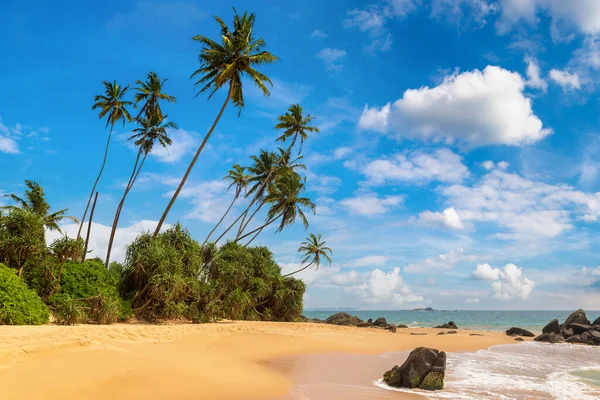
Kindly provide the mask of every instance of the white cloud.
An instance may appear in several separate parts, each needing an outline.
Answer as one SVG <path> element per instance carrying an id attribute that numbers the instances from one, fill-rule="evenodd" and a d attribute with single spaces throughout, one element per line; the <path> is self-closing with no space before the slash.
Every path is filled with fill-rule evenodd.
<path id="1" fill-rule="evenodd" d="M 253 102 L 262 107 L 276 110 L 278 114 L 281 110 L 281 109 L 289 107 L 290 104 L 302 104 L 305 99 L 309 96 L 313 88 L 308 85 L 284 81 L 276 78 L 271 78 L 273 85 L 270 96 L 269 97 L 265 97 L 262 91 L 254 85 L 248 85 L 245 89 L 248 96 Z M 275 118 L 275 115 L 269 115 L 269 118 Z"/>
<path id="2" fill-rule="evenodd" d="M 339 177 L 321 174 L 317 174 L 310 171 L 308 171 L 306 175 L 308 187 L 308 190 L 314 191 L 322 195 L 330 195 L 336 192 L 340 186 L 342 182 Z"/>
<path id="3" fill-rule="evenodd" d="M 496 13 L 499 7 L 495 1 L 491 0 L 431 0 L 431 16 L 441 21 L 450 22 L 460 26 L 466 23 L 465 19 L 473 20 L 478 25 L 485 25 L 487 17 Z"/>
<path id="4" fill-rule="evenodd" d="M 345 158 L 349 155 L 353 153 L 353 152 L 352 148 L 348 147 L 341 147 L 335 149 L 333 155 L 333 159 L 336 160 L 340 160 Z"/>
<path id="5" fill-rule="evenodd" d="M 198 183 L 188 183 L 180 193 L 180 197 L 189 199 L 194 208 L 184 217 L 192 219 L 197 219 L 204 222 L 211 223 L 218 222 L 228 207 L 232 199 L 233 194 L 226 192 L 230 183 L 223 180 L 211 180 Z M 172 196 L 173 190 L 166 195 Z"/>
<path id="6" fill-rule="evenodd" d="M 311 37 L 319 39 L 323 39 L 328 37 L 328 35 L 324 32 L 318 29 L 312 30 Z"/>
<path id="7" fill-rule="evenodd" d="M 349 213 L 366 216 L 371 216 L 383 214 L 390 212 L 394 208 L 402 205 L 404 201 L 404 196 L 398 195 L 393 195 L 380 197 L 375 194 L 366 194 L 340 201 L 340 203 Z"/>
<path id="8" fill-rule="evenodd" d="M 469 304 L 477 304 L 481 301 L 480 300 L 479 298 L 469 298 L 465 299 L 465 302 Z"/>
<path id="9" fill-rule="evenodd" d="M 127 227 L 117 228 L 114 239 L 113 246 L 111 253 L 111 261 L 116 261 L 121 262 L 125 259 L 126 248 L 133 240 L 142 233 L 152 231 L 156 228 L 158 221 L 144 220 L 133 223 Z M 98 257 L 104 260 L 106 256 L 111 229 L 112 227 L 93 222 L 91 229 L 90 239 L 88 247 L 90 251 L 86 257 L 91 258 Z M 61 225 L 62 234 L 56 231 L 46 231 L 46 240 L 48 244 L 65 234 L 70 237 L 74 238 L 77 236 L 78 224 L 72 224 Z M 82 232 L 84 237 L 87 230 L 88 223 L 86 222 L 83 226 Z M 163 232 L 171 226 L 167 224 L 162 227 Z"/>
<path id="10" fill-rule="evenodd" d="M 322 50 L 317 54 L 318 58 L 322 59 L 326 67 L 327 71 L 334 72 L 340 72 L 343 68 L 342 62 L 346 55 L 346 51 L 344 50 L 333 48 L 326 48 Z"/>
<path id="11" fill-rule="evenodd" d="M 448 149 L 442 148 L 429 153 L 424 152 L 419 150 L 410 152 L 406 154 L 397 153 L 389 159 L 381 159 L 369 162 L 363 169 L 363 173 L 367 178 L 369 183 L 374 185 L 395 182 L 411 182 L 426 183 L 431 181 L 450 182 L 460 182 L 470 174 L 467 168 L 463 163 L 460 156 Z"/>
<path id="12" fill-rule="evenodd" d="M 472 261 L 476 258 L 474 256 L 464 255 L 464 249 L 460 247 L 448 251 L 450 252 L 423 260 L 419 262 L 407 265 L 404 269 L 404 273 L 436 273 L 450 271 L 457 263 L 464 261 Z"/>
<path id="13" fill-rule="evenodd" d="M 581 86 L 579 75 L 576 73 L 571 73 L 564 70 L 552 69 L 549 74 L 549 77 L 556 83 L 565 89 L 579 89 Z"/>
<path id="14" fill-rule="evenodd" d="M 367 256 L 363 257 L 353 260 L 346 264 L 349 267 L 364 267 L 385 266 L 390 257 L 386 256 L 376 255 Z"/>
<path id="15" fill-rule="evenodd" d="M 394 268 L 391 272 L 386 273 L 378 269 L 373 270 L 365 279 L 361 279 L 362 283 L 348 289 L 354 292 L 368 303 L 373 304 L 378 304 L 383 303 L 387 306 L 392 305 L 397 306 L 401 306 L 405 303 L 423 302 L 423 298 L 414 294 L 410 288 L 404 282 L 400 274 L 400 268 Z"/>
<path id="16" fill-rule="evenodd" d="M 550 129 L 542 127 L 542 122 L 532 111 L 531 100 L 524 95 L 525 83 L 520 74 L 494 66 L 488 66 L 482 71 L 477 70 L 447 75 L 440 85 L 432 88 L 424 87 L 405 91 L 402 98 L 396 101 L 393 106 L 387 105 L 380 109 L 366 107 L 358 123 L 359 128 L 386 133 L 394 138 L 446 140 L 448 142 L 459 141 L 475 146 L 494 144 L 519 145 L 539 141 L 551 133 Z"/>
<path id="17" fill-rule="evenodd" d="M 49 132 L 49 128 L 44 127 L 36 129 L 18 123 L 14 126 L 8 126 L 3 123 L 0 116 L 0 153 L 13 154 L 18 154 L 21 152 L 19 148 L 18 141 L 24 138 L 44 140 L 44 141 L 51 140 L 45 135 Z"/>
<path id="18" fill-rule="evenodd" d="M 541 73 L 540 68 L 536 60 L 530 57 L 526 57 L 525 61 L 527 64 L 526 75 L 527 77 L 526 86 L 546 92 L 548 85 L 546 81 L 541 77 Z"/>
<path id="19" fill-rule="evenodd" d="M 421 212 L 419 215 L 419 219 L 425 223 L 434 225 L 441 226 L 454 230 L 464 230 L 465 226 L 460 218 L 460 217 L 453 207 L 445 209 L 442 213 L 437 212 L 427 211 Z"/>
<path id="20" fill-rule="evenodd" d="M 515 299 L 527 300 L 535 287 L 535 282 L 523 276 L 522 269 L 511 263 L 506 265 L 502 268 L 493 268 L 488 264 L 479 264 L 473 273 L 473 277 L 480 280 L 492 281 L 491 285 L 494 298 L 505 300 Z"/>
<path id="21" fill-rule="evenodd" d="M 485 263 L 486 264 L 478 264 L 474 272 L 473 273 L 473 277 L 480 280 L 484 280 L 495 281 L 499 279 L 500 275 L 500 270 L 497 268 L 492 268 L 489 264 Z"/>
<path id="22" fill-rule="evenodd" d="M 493 169 L 495 167 L 495 163 L 493 161 L 489 160 L 488 160 L 484 162 L 483 161 L 482 165 L 484 169 L 488 170 L 488 171 Z"/>
<path id="23" fill-rule="evenodd" d="M 168 133 L 173 143 L 167 148 L 162 147 L 157 143 L 150 154 L 158 159 L 160 162 L 173 163 L 180 161 L 185 155 L 195 152 L 198 144 L 197 137 L 199 137 L 199 133 L 187 131 L 183 129 L 170 129 Z"/>
<path id="24" fill-rule="evenodd" d="M 13 139 L 0 135 L 0 152 L 11 154 L 18 154 L 19 152 L 18 146 L 16 142 Z"/>

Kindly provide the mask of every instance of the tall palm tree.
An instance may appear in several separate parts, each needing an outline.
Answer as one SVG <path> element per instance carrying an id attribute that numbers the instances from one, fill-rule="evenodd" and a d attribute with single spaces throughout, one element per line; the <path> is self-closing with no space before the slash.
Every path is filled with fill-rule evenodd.
<path id="1" fill-rule="evenodd" d="M 172 142 L 168 135 L 167 129 L 177 129 L 177 125 L 173 122 L 166 122 L 168 115 L 160 116 L 156 113 L 147 118 L 142 117 L 138 120 L 139 126 L 132 130 L 134 134 L 128 139 L 134 141 L 134 144 L 138 147 L 138 151 L 135 164 L 122 198 L 119 204 L 114 218 L 108 245 L 105 265 L 108 267 L 115 235 L 123 205 L 143 166 L 148 154 L 153 150 L 155 144 L 159 143 L 162 147 L 167 148 Z"/>
<path id="2" fill-rule="evenodd" d="M 215 226 L 208 235 L 203 244 L 203 246 L 207 243 L 211 236 L 228 214 L 236 201 L 239 197 L 243 190 L 247 189 L 251 175 L 245 173 L 246 168 L 236 164 L 228 171 L 228 175 L 223 178 L 226 180 L 230 180 L 231 182 L 230 187 L 229 185 L 228 190 L 235 186 L 235 194 L 233 199 L 228 208 L 221 218 Z"/>
<path id="3" fill-rule="evenodd" d="M 162 92 L 162 88 L 167 79 L 161 80 L 155 72 L 149 71 L 146 82 L 139 80 L 135 83 L 139 86 L 136 89 L 136 93 L 134 98 L 136 106 L 139 102 L 144 102 L 144 104 L 140 110 L 137 118 L 140 118 L 144 114 L 146 118 L 150 118 L 155 113 L 160 119 L 163 116 L 159 101 L 164 100 L 171 103 L 176 103 L 176 98 Z"/>
<path id="4" fill-rule="evenodd" d="M 25 180 L 27 189 L 25 193 L 24 199 L 14 194 L 4 195 L 9 197 L 19 205 L 17 206 L 8 206 L 0 207 L 0 209 L 9 209 L 7 210 L 18 208 L 29 211 L 43 218 L 44 227 L 51 231 L 56 230 L 60 232 L 59 223 L 66 219 L 71 220 L 77 223 L 79 222 L 76 217 L 64 215 L 69 209 L 64 209 L 51 213 L 50 212 L 51 207 L 47 201 L 43 188 L 38 182 L 27 180 Z"/>
<path id="5" fill-rule="evenodd" d="M 304 141 L 308 138 L 308 133 L 316 133 L 320 130 L 315 126 L 308 125 L 316 118 L 309 115 L 304 118 L 302 107 L 298 104 L 293 104 L 288 109 L 286 113 L 277 117 L 278 123 L 274 128 L 285 131 L 277 138 L 278 142 L 284 143 L 291 139 L 289 146 L 285 152 L 280 150 L 280 154 L 279 164 L 282 164 L 287 159 L 291 158 L 291 152 L 298 139 L 300 140 L 300 146 L 298 154 L 300 154 Z M 237 237 L 239 237 L 246 227 L 249 221 L 245 221 L 250 210 L 257 201 L 261 200 L 262 192 L 269 183 L 271 176 L 275 173 L 276 167 L 273 167 L 259 182 L 254 188 L 256 192 L 254 197 L 238 219 L 242 218 L 238 232 Z M 253 214 L 255 216 L 256 210 Z"/>
<path id="6" fill-rule="evenodd" d="M 263 200 L 271 205 L 267 215 L 267 219 L 265 223 L 259 227 L 235 239 L 235 243 L 253 234 L 255 235 L 246 245 L 252 242 L 257 235 L 266 227 L 279 219 L 279 225 L 276 231 L 280 232 L 287 226 L 293 224 L 299 217 L 306 229 L 309 225 L 305 214 L 302 208 L 305 207 L 310 209 L 314 214 L 316 207 L 309 198 L 301 197 L 301 193 L 305 188 L 305 182 L 298 174 L 292 171 L 288 171 L 279 178 L 273 190 Z"/>
<path id="7" fill-rule="evenodd" d="M 312 260 L 307 265 L 300 269 L 282 276 L 285 277 L 298 273 L 314 265 L 318 269 L 321 263 L 321 257 L 327 260 L 331 266 L 330 254 L 332 254 L 331 248 L 325 246 L 326 242 L 321 240 L 321 234 L 315 235 L 311 233 L 301 245 L 298 250 L 298 252 L 303 252 L 302 264 L 305 264 L 308 260 Z"/>
<path id="8" fill-rule="evenodd" d="M 127 109 L 128 106 L 132 105 L 131 101 L 123 100 L 130 86 L 123 87 L 115 81 L 111 82 L 103 81 L 105 88 L 104 95 L 95 95 L 92 111 L 98 109 L 100 119 L 107 117 L 106 128 L 110 125 L 110 129 L 105 149 L 103 161 L 100 170 L 92 188 L 84 213 L 79 226 L 77 238 L 81 237 L 81 231 L 86 218 L 91 201 L 106 164 L 109 146 L 114 126 L 117 122 L 122 121 L 123 125 L 132 119 Z"/>
<path id="9" fill-rule="evenodd" d="M 269 96 L 270 92 L 266 85 L 272 83 L 269 77 L 256 70 L 255 66 L 272 63 L 279 58 L 262 49 L 267 45 L 263 38 L 256 39 L 253 35 L 255 19 L 254 13 L 249 14 L 245 12 L 241 17 L 234 8 L 233 31 L 218 16 L 214 17 L 221 29 L 221 44 L 199 34 L 192 39 L 204 45 L 199 56 L 200 68 L 192 74 L 192 79 L 197 79 L 195 84 L 200 87 L 198 94 L 210 91 L 209 100 L 221 87 L 228 87 L 226 98 L 214 122 L 203 140 L 164 212 L 153 235 L 157 236 L 169 212 L 186 182 L 197 160 L 217 125 L 230 99 L 238 111 L 238 117 L 244 105 L 244 99 L 242 85 L 242 78 L 247 75 L 253 83 L 260 88 L 265 96 Z"/>

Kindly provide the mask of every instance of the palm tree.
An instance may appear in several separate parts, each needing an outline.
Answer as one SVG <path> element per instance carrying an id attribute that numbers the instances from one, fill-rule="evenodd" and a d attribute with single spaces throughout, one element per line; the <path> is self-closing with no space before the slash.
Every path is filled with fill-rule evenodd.
<path id="1" fill-rule="evenodd" d="M 201 35 L 196 36 L 192 39 L 204 45 L 199 56 L 200 68 L 193 73 L 191 77 L 197 79 L 195 84 L 200 87 L 198 94 L 210 91 L 209 100 L 220 88 L 228 86 L 227 96 L 214 122 L 203 140 L 164 212 L 154 233 L 155 238 L 158 234 L 169 212 L 186 182 L 198 158 L 217 125 L 230 99 L 239 110 L 238 117 L 244 105 L 244 99 L 242 85 L 242 78 L 247 75 L 253 83 L 260 88 L 265 96 L 270 96 L 266 83 L 272 85 L 270 78 L 257 70 L 253 67 L 271 63 L 279 58 L 262 49 L 267 45 L 264 39 L 256 39 L 253 35 L 253 29 L 256 15 L 245 12 L 241 17 L 234 8 L 233 31 L 218 16 L 214 17 L 221 29 L 221 44 Z"/>
<path id="2" fill-rule="evenodd" d="M 49 247 L 50 252 L 61 262 L 59 272 L 57 277 L 54 277 L 53 271 L 51 273 L 55 281 L 54 285 L 47 298 L 53 297 L 51 296 L 58 291 L 60 287 L 60 283 L 66 261 L 69 259 L 75 260 L 81 258 L 84 251 L 84 242 L 82 238 L 73 239 L 66 236 L 56 239 Z"/>
<path id="3" fill-rule="evenodd" d="M 149 71 L 146 82 L 139 80 L 135 83 L 139 86 L 136 89 L 137 91 L 134 98 L 136 106 L 141 102 L 145 102 L 137 117 L 139 118 L 144 114 L 146 118 L 150 118 L 154 113 L 161 119 L 163 115 L 159 104 L 159 100 L 164 100 L 168 102 L 176 103 L 176 97 L 162 93 L 162 86 L 168 80 L 166 79 L 161 81 L 155 72 Z"/>
<path id="4" fill-rule="evenodd" d="M 246 245 L 250 244 L 259 233 L 266 227 L 279 219 L 280 222 L 276 232 L 280 232 L 287 226 L 293 224 L 299 217 L 305 227 L 308 228 L 308 221 L 302 209 L 304 207 L 310 208 L 315 213 L 316 207 L 307 197 L 300 197 L 301 193 L 305 188 L 305 181 L 296 173 L 289 170 L 279 178 L 273 190 L 264 199 L 265 203 L 271 204 L 265 224 L 237 238 L 234 242 L 238 242 L 246 237 L 250 235 L 255 234 L 252 238 Z"/>
<path id="5" fill-rule="evenodd" d="M 331 248 L 325 246 L 326 242 L 321 240 L 321 236 L 319 233 L 316 237 L 312 232 L 306 239 L 306 241 L 301 243 L 301 247 L 299 247 L 298 252 L 304 252 L 302 262 L 302 264 L 306 263 L 308 260 L 312 260 L 304 267 L 294 272 L 281 276 L 286 277 L 298 273 L 314 265 L 318 269 L 321 263 L 321 257 L 325 258 L 331 266 L 331 259 L 329 255 L 332 254 Z"/>
<path id="6" fill-rule="evenodd" d="M 245 174 L 245 167 L 235 164 L 232 169 L 228 171 L 228 175 L 223 178 L 226 180 L 230 180 L 232 182 L 228 188 L 228 190 L 235 186 L 235 194 L 233 199 L 228 208 L 224 214 L 215 226 L 208 235 L 203 244 L 203 246 L 207 243 L 210 237 L 222 222 L 228 214 L 236 201 L 240 195 L 242 191 L 247 189 L 251 175 Z"/>
<path id="7" fill-rule="evenodd" d="M 0 209 L 14 209 L 18 208 L 29 211 L 43 218 L 44 227 L 50 230 L 56 230 L 60 232 L 59 223 L 67 218 L 77 223 L 79 222 L 76 217 L 64 215 L 69 209 L 64 209 L 51 213 L 50 212 L 51 208 L 47 201 L 43 188 L 38 182 L 27 180 L 25 180 L 26 186 L 28 188 L 25 192 L 25 199 L 21 198 L 14 194 L 4 195 L 9 197 L 19 205 L 17 206 L 8 206 L 0 207 Z"/>
<path id="8" fill-rule="evenodd" d="M 86 218 L 91 201 L 106 164 L 108 151 L 113 130 L 115 124 L 121 120 L 124 126 L 126 122 L 131 120 L 131 116 L 126 108 L 132 104 L 130 101 L 123 100 L 130 86 L 123 87 L 115 81 L 111 82 L 103 81 L 105 88 L 104 95 L 96 95 L 94 100 L 95 102 L 92 107 L 92 110 L 99 109 L 99 119 L 107 117 L 106 128 L 110 125 L 110 129 L 105 149 L 104 156 L 101 168 L 92 188 L 84 213 L 79 226 L 77 238 L 81 237 L 81 231 Z"/>
<path id="9" fill-rule="evenodd" d="M 139 126 L 132 131 L 134 134 L 127 140 L 134 140 L 134 144 L 138 147 L 138 151 L 135 164 L 130 177 L 123 196 L 119 204 L 114 218 L 108 245 L 105 265 L 108 267 L 115 235 L 123 205 L 141 170 L 148 155 L 153 149 L 157 141 L 162 147 L 167 148 L 172 142 L 167 133 L 167 129 L 177 129 L 177 125 L 173 122 L 165 122 L 169 115 L 159 116 L 158 112 L 148 118 L 142 117 L 138 120 Z"/>

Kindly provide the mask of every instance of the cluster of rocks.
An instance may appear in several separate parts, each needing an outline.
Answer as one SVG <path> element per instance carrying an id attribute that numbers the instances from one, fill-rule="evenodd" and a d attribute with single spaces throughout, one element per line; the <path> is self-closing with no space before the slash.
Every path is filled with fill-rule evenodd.
<path id="1" fill-rule="evenodd" d="M 559 343 L 563 342 L 596 345 L 600 345 L 600 317 L 592 322 L 589 321 L 583 309 L 579 309 L 570 315 L 563 324 L 559 324 L 558 320 L 554 319 L 547 324 L 543 329 L 541 335 L 535 337 L 534 341 L 553 343 Z"/>
<path id="2" fill-rule="evenodd" d="M 536 335 L 535 334 L 527 330 L 520 328 L 516 327 L 512 327 L 506 331 L 504 332 L 508 335 L 514 337 L 533 337 Z"/>
<path id="3" fill-rule="evenodd" d="M 436 349 L 420 347 L 413 350 L 409 355 L 406 361 L 400 366 L 396 365 L 390 370 L 384 373 L 383 377 L 383 381 L 390 386 L 395 387 L 412 388 L 417 388 L 425 390 L 441 390 L 444 386 L 444 379 L 446 367 L 446 353 Z"/>
<path id="4" fill-rule="evenodd" d="M 371 319 L 364 321 L 357 317 L 344 312 L 339 312 L 323 320 L 317 319 L 319 318 L 310 319 L 303 317 L 303 320 L 306 322 L 331 324 L 343 326 L 368 327 L 386 329 L 396 333 L 396 328 L 407 328 L 406 325 L 389 324 L 384 317 L 377 318 L 375 321 Z"/>
<path id="5" fill-rule="evenodd" d="M 435 326 L 435 328 L 444 329 L 458 329 L 457 325 L 452 321 L 449 322 L 438 326 Z"/>

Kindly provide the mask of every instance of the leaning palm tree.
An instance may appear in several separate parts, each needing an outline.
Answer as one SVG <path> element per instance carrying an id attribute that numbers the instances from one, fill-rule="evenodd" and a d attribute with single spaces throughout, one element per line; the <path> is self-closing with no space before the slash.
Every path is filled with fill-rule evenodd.
<path id="1" fill-rule="evenodd" d="M 156 73 L 151 71 L 148 74 L 146 82 L 139 80 L 135 83 L 138 85 L 134 98 L 136 106 L 139 102 L 144 102 L 144 104 L 140 110 L 137 118 L 140 118 L 143 114 L 146 118 L 150 118 L 154 113 L 161 119 L 163 115 L 160 107 L 159 100 L 164 100 L 168 102 L 176 103 L 176 98 L 162 92 L 163 85 L 168 79 L 161 80 Z"/>
<path id="2" fill-rule="evenodd" d="M 238 242 L 243 239 L 251 235 L 254 235 L 246 245 L 250 244 L 263 229 L 275 222 L 279 220 L 279 225 L 276 232 L 280 232 L 287 226 L 292 225 L 299 217 L 306 229 L 309 224 L 305 214 L 302 208 L 305 207 L 310 209 L 314 214 L 316 207 L 309 198 L 301 197 L 301 193 L 305 188 L 305 182 L 298 174 L 292 171 L 288 171 L 279 178 L 273 190 L 265 197 L 264 202 L 271 205 L 267 214 L 267 218 L 265 223 L 259 227 L 243 235 L 236 238 L 234 242 Z"/>
<path id="3" fill-rule="evenodd" d="M 105 149 L 103 161 L 100 170 L 92 188 L 84 213 L 79 226 L 77 238 L 81 237 L 81 231 L 86 218 L 91 201 L 106 164 L 109 146 L 114 126 L 117 122 L 122 121 L 123 125 L 132 119 L 127 109 L 132 103 L 129 101 L 123 100 L 130 86 L 123 87 L 115 81 L 111 82 L 103 81 L 105 88 L 104 95 L 96 95 L 94 101 L 92 108 L 94 110 L 99 109 L 99 119 L 107 117 L 106 128 L 110 125 L 110 129 Z"/>
<path id="4" fill-rule="evenodd" d="M 228 188 L 229 189 L 235 186 L 235 194 L 233 199 L 229 206 L 221 218 L 215 226 L 210 232 L 204 242 L 203 246 L 207 243 L 211 236 L 228 214 L 242 192 L 242 191 L 247 189 L 250 180 L 252 176 L 245 173 L 246 168 L 236 164 L 228 171 L 228 175 L 223 178 L 232 182 Z"/>
<path id="5" fill-rule="evenodd" d="M 0 207 L 0 209 L 9 209 L 7 210 L 18 208 L 29 211 L 43 218 L 45 228 L 49 230 L 55 230 L 61 232 L 59 225 L 60 222 L 66 219 L 71 220 L 77 223 L 79 222 L 76 217 L 64 215 L 69 209 L 65 209 L 50 213 L 51 208 L 46 198 L 43 188 L 38 182 L 27 180 L 25 180 L 26 186 L 28 188 L 25 192 L 25 199 L 13 194 L 6 195 L 4 196 L 9 197 L 19 205 L 17 206 L 8 206 Z"/>
<path id="6" fill-rule="evenodd" d="M 304 252 L 301 264 L 305 264 L 307 261 L 312 260 L 307 265 L 300 269 L 282 276 L 285 277 L 293 275 L 313 266 L 315 266 L 317 270 L 321 263 L 321 257 L 325 258 L 331 266 L 331 262 L 330 254 L 332 254 L 331 248 L 325 246 L 326 242 L 321 240 L 321 234 L 315 235 L 311 233 L 301 245 L 298 250 L 298 252 Z"/>
<path id="7" fill-rule="evenodd" d="M 114 218 L 109 240 L 105 265 L 108 267 L 115 235 L 123 205 L 141 170 L 148 155 L 153 149 L 156 143 L 159 143 L 162 147 L 167 148 L 172 142 L 168 135 L 167 129 L 177 129 L 177 125 L 173 122 L 165 122 L 169 115 L 160 116 L 156 113 L 149 118 L 141 118 L 138 120 L 139 126 L 132 131 L 134 134 L 128 139 L 134 141 L 134 144 L 138 147 L 138 151 L 135 164 L 122 198 L 119 204 Z"/>
<path id="8" fill-rule="evenodd" d="M 255 21 L 255 15 L 246 13 L 240 16 L 234 8 L 233 31 L 226 25 L 221 18 L 214 16 L 221 29 L 221 44 L 199 34 L 192 39 L 198 41 L 204 46 L 199 56 L 200 68 L 192 74 L 192 79 L 197 79 L 195 83 L 200 88 L 198 94 L 210 91 L 209 100 L 220 88 L 227 87 L 227 94 L 224 102 L 215 120 L 199 147 L 163 214 L 154 233 L 154 237 L 158 235 L 169 212 L 185 184 L 196 162 L 217 125 L 229 101 L 239 109 L 238 116 L 245 105 L 242 86 L 242 78 L 247 75 L 253 83 L 260 88 L 265 96 L 269 96 L 270 92 L 266 85 L 273 85 L 269 77 L 255 69 L 255 66 L 272 63 L 279 58 L 262 49 L 267 45 L 264 39 L 256 39 L 253 35 L 253 29 Z"/>

